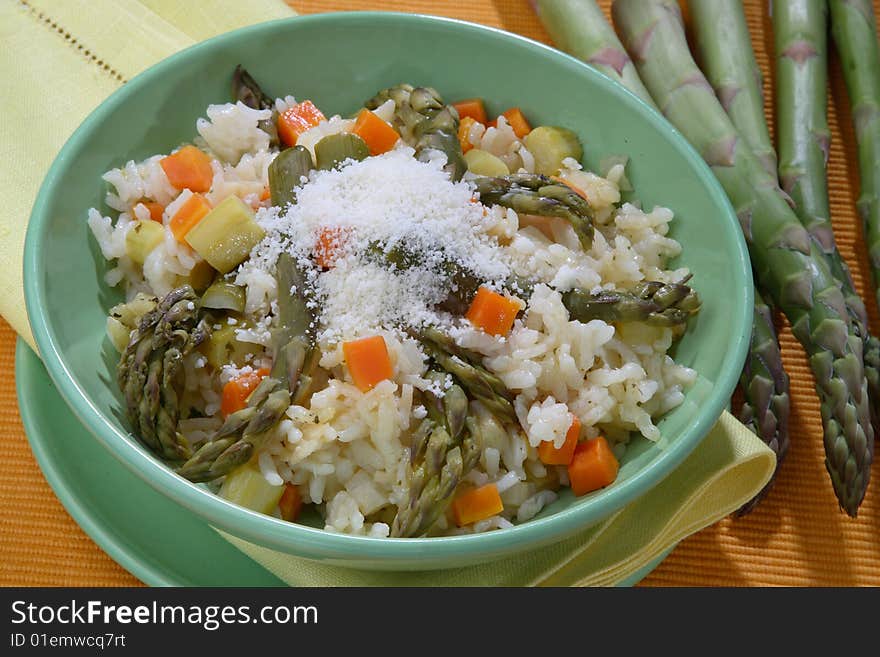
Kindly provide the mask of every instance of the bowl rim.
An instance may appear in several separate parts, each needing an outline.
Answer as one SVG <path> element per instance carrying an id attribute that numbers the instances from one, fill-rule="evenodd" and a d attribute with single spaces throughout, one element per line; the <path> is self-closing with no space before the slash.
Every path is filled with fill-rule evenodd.
<path id="1" fill-rule="evenodd" d="M 547 45 L 504 30 L 452 18 L 398 12 L 364 11 L 321 13 L 269 21 L 226 32 L 189 47 L 145 69 L 100 103 L 84 120 L 59 151 L 40 187 L 29 219 L 24 248 L 24 286 L 27 314 L 39 352 L 52 381 L 76 417 L 115 458 L 160 492 L 188 508 L 215 527 L 252 542 L 290 554 L 315 558 L 378 562 L 424 560 L 427 568 L 432 560 L 452 561 L 459 557 L 475 562 L 500 553 L 511 553 L 561 540 L 610 516 L 657 485 L 693 451 L 726 408 L 746 356 L 751 329 L 753 290 L 748 252 L 732 206 L 713 173 L 686 139 L 655 109 L 617 83 L 578 60 Z M 476 32 L 484 39 L 511 41 L 578 74 L 589 77 L 619 102 L 631 105 L 657 130 L 668 134 L 682 156 L 696 169 L 698 179 L 734 230 L 729 246 L 739 266 L 734 272 L 743 312 L 736 315 L 739 321 L 715 383 L 694 421 L 647 466 L 622 482 L 591 495 L 590 504 L 579 504 L 510 528 L 477 534 L 424 538 L 381 538 L 331 533 L 324 530 L 286 522 L 233 504 L 203 487 L 183 479 L 161 461 L 132 444 L 137 439 L 114 424 L 86 395 L 67 365 L 46 315 L 40 311 L 47 303 L 40 266 L 43 242 L 48 236 L 48 201 L 61 179 L 62 170 L 70 156 L 87 143 L 90 135 L 130 93 L 173 68 L 177 62 L 221 46 L 230 39 L 252 39 L 272 30 L 322 29 L 349 21 L 405 22 L 411 27 L 439 26 L 446 29 Z"/>

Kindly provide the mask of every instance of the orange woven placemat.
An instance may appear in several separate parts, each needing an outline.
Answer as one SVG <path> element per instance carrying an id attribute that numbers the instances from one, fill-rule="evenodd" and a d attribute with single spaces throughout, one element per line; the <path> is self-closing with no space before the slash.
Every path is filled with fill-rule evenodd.
<path id="1" fill-rule="evenodd" d="M 750 515 L 740 520 L 727 519 L 683 541 L 641 585 L 648 586 L 695 585 L 791 585 L 880 586 L 880 501 L 876 474 L 857 519 L 849 519 L 839 511 L 824 469 L 820 415 L 811 377 L 804 355 L 786 326 L 782 333 L 783 357 L 792 381 L 793 413 L 791 425 L 792 447 L 777 482 L 767 499 Z M 119 567 L 90 540 L 67 515 L 43 479 L 29 449 L 18 415 L 12 378 L 0 379 L 0 437 L 7 453 L 0 466 L 0 585 L 134 585 L 138 581 Z M 832 56 L 829 122 L 833 133 L 828 172 L 836 237 L 861 293 L 869 278 L 861 228 L 853 209 L 858 185 L 855 146 L 846 94 L 837 61 Z M 363 0 L 289 0 L 300 13 L 349 10 L 389 9 L 447 16 L 501 28 L 550 44 L 550 40 L 524 0 L 471 0 L 467 2 L 420 0 L 386 3 Z M 764 72 L 767 99 L 773 98 L 768 53 L 773 51 L 764 0 L 745 0 L 746 10 L 758 62 Z M 4 323 L 0 323 L 0 370 L 10 372 L 13 367 L 14 332 Z M 876 303 L 866 297 L 874 331 L 880 332 Z M 599 0 L 606 11 L 611 0 Z"/>

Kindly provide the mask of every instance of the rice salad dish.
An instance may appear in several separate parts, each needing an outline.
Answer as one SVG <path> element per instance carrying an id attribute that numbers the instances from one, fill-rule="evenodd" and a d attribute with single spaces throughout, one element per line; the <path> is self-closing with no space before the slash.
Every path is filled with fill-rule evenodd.
<path id="1" fill-rule="evenodd" d="M 680 404 L 697 374 L 668 355 L 700 304 L 686 270 L 666 267 L 682 249 L 668 233 L 673 211 L 621 202 L 621 190 L 628 189 L 624 157 L 609 158 L 596 173 L 583 169 L 580 137 L 562 126 L 533 126 L 517 107 L 490 119 L 481 98 L 446 104 L 435 89 L 402 84 L 381 91 L 352 116 L 329 115 L 310 100 L 269 97 L 240 66 L 233 75 L 233 102 L 208 106 L 191 143 L 106 172 L 108 215 L 89 209 L 88 224 L 107 263 L 106 284 L 124 289 L 125 302 L 109 309 L 107 335 L 120 355 L 116 376 L 132 433 L 180 474 L 247 508 L 294 522 L 308 517 L 328 531 L 376 537 L 443 536 L 507 528 L 535 517 L 567 487 L 580 496 L 613 484 L 624 452 L 633 436 L 658 441 L 657 418 Z"/>

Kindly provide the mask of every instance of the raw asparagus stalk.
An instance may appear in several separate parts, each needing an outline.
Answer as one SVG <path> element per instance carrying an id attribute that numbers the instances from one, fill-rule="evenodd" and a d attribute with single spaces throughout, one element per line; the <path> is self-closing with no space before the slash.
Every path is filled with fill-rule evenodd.
<path id="1" fill-rule="evenodd" d="M 764 488 L 751 500 L 738 510 L 737 515 L 744 515 L 754 508 L 767 493 L 789 448 L 789 438 L 788 425 L 790 405 L 788 377 L 783 368 L 777 337 L 770 310 L 756 289 L 752 333 L 750 350 L 741 377 L 741 387 L 745 401 L 739 413 L 739 419 L 754 433 L 763 439 L 776 455 L 777 461 L 773 476 Z"/>
<path id="2" fill-rule="evenodd" d="M 864 341 L 864 364 L 874 416 L 875 435 L 880 429 L 876 415 L 877 408 L 880 403 L 880 340 L 870 334 L 866 309 L 863 301 L 856 291 L 850 272 L 835 243 L 830 212 L 826 173 L 830 136 L 826 118 L 827 100 L 827 6 L 825 0 L 776 0 L 772 14 L 776 58 L 777 120 L 779 159 L 779 177 L 783 188 L 794 201 L 796 211 L 802 223 L 825 256 L 834 277 L 841 285 L 847 307 Z"/>
<path id="3" fill-rule="evenodd" d="M 742 138 L 760 161 L 769 176 L 776 180 L 776 155 L 771 142 L 764 114 L 762 76 L 756 63 L 741 1 L 721 0 L 714 2 L 695 0 L 690 6 L 696 32 L 696 44 L 703 69 L 719 100 Z M 749 350 L 739 384 L 745 402 L 739 413 L 742 418 L 748 418 L 747 426 L 777 453 L 777 472 L 787 449 L 779 451 L 778 427 L 787 426 L 789 409 L 788 401 L 789 381 L 783 369 L 778 337 L 770 317 L 771 311 L 756 288 L 752 333 Z M 741 509 L 740 515 L 752 509 L 767 492 L 769 483 L 767 487 Z M 768 384 L 775 395 L 771 398 L 786 403 L 771 404 Z"/>
<path id="4" fill-rule="evenodd" d="M 832 34 L 840 59 L 849 97 L 859 154 L 860 192 L 857 207 L 865 228 L 865 238 L 877 299 L 880 304 L 880 74 L 880 52 L 873 3 L 869 0 L 829 0 L 832 24 Z"/>
<path id="5" fill-rule="evenodd" d="M 741 0 L 690 0 L 689 6 L 695 29 L 698 56 L 702 69 L 733 124 L 770 176 L 776 177 L 776 156 L 768 131 L 764 115 L 762 76 L 755 59 Z"/>
<path id="6" fill-rule="evenodd" d="M 794 333 L 807 352 L 816 381 L 823 419 L 826 466 L 840 505 L 849 514 L 855 517 L 867 487 L 873 455 L 873 431 L 870 420 L 867 386 L 862 361 L 862 341 L 847 312 L 843 297 L 823 257 L 795 215 L 780 190 L 738 134 L 688 51 L 678 4 L 670 0 L 618 0 L 613 6 L 614 21 L 641 77 L 666 116 L 698 150 L 710 166 L 735 207 L 745 234 L 758 280 L 789 319 Z"/>
<path id="7" fill-rule="evenodd" d="M 474 182 L 476 191 L 479 193 L 481 202 L 486 205 L 501 205 L 512 209 L 519 213 L 559 217 L 565 219 L 574 229 L 584 249 L 588 250 L 591 246 L 593 234 L 592 211 L 587 201 L 565 184 L 555 182 L 546 176 L 535 174 L 513 174 L 500 177 L 479 177 Z"/>
<path id="8" fill-rule="evenodd" d="M 622 85 L 653 107 L 653 100 L 640 79 L 633 64 L 601 10 L 593 0 L 530 0 L 531 5 L 556 46 L 581 60 Z"/>
<path id="9" fill-rule="evenodd" d="M 431 151 L 439 151 L 446 155 L 447 161 L 445 169 L 455 181 L 459 180 L 467 169 L 458 138 L 459 118 L 454 108 L 445 104 L 437 91 L 428 87 L 414 87 L 409 84 L 404 83 L 382 90 L 364 105 L 369 109 L 375 109 L 391 98 L 395 101 L 395 110 L 393 124 L 400 134 L 403 140 L 414 148 L 418 159 L 425 160 L 431 158 Z"/>
<path id="10" fill-rule="evenodd" d="M 278 325 L 272 338 L 275 350 L 273 366 L 269 376 L 263 379 L 248 399 L 247 407 L 229 415 L 215 435 L 195 452 L 190 459 L 179 468 L 178 473 L 193 481 L 211 481 L 227 474 L 237 467 L 248 462 L 283 418 L 291 403 L 301 403 L 309 392 L 312 374 L 317 365 L 316 350 L 313 345 L 310 334 L 312 315 L 307 303 L 305 278 L 290 255 L 282 253 L 276 265 L 278 285 Z"/>
<path id="11" fill-rule="evenodd" d="M 188 284 L 170 292 L 151 310 L 142 317 L 121 357 L 117 370 L 117 380 L 125 399 L 127 415 L 140 438 L 159 455 L 169 460 L 183 460 L 190 456 L 190 446 L 177 430 L 181 415 L 180 398 L 183 388 L 182 360 L 210 336 L 210 329 L 200 312 L 199 298 Z"/>

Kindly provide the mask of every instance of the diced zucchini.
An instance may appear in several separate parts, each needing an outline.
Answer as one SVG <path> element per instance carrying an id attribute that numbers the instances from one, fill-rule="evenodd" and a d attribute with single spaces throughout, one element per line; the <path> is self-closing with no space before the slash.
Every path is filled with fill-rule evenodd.
<path id="1" fill-rule="evenodd" d="M 308 176 L 313 167 L 311 153 L 305 147 L 299 145 L 286 149 L 277 155 L 268 168 L 268 176 L 272 206 L 284 206 L 296 202 L 296 196 L 293 190 L 302 185 L 302 177 Z"/>
<path id="2" fill-rule="evenodd" d="M 165 230 L 163 225 L 151 220 L 137 220 L 126 234 L 125 245 L 126 254 L 133 262 L 142 266 L 148 254 L 164 240 Z"/>
<path id="3" fill-rule="evenodd" d="M 187 281 L 197 293 L 203 293 L 212 283 L 216 275 L 216 271 L 206 260 L 199 260 L 193 267 L 190 272 Z"/>
<path id="4" fill-rule="evenodd" d="M 472 149 L 463 155 L 469 171 L 475 174 L 483 176 L 504 176 L 510 173 L 506 164 L 500 159 L 494 155 L 484 150 L 478 149 Z"/>
<path id="5" fill-rule="evenodd" d="M 337 167 L 341 163 L 348 159 L 359 161 L 366 159 L 370 154 L 367 144 L 360 136 L 350 133 L 339 133 L 323 137 L 315 146 L 315 154 L 318 169 L 327 170 Z"/>
<path id="6" fill-rule="evenodd" d="M 239 313 L 244 311 L 246 297 L 244 288 L 221 279 L 214 282 L 203 294 L 201 303 L 202 307 L 220 310 L 227 310 Z"/>
<path id="7" fill-rule="evenodd" d="M 268 483 L 258 468 L 250 462 L 239 467 L 227 475 L 219 491 L 220 496 L 234 503 L 265 514 L 272 515 L 277 507 L 284 490 L 284 485 L 275 486 Z"/>
<path id="8" fill-rule="evenodd" d="M 199 255 L 218 271 L 225 274 L 232 270 L 247 258 L 251 250 L 265 236 L 265 231 L 256 223 L 253 211 L 238 196 L 229 196 L 204 217 L 186 235 L 185 240 Z"/>
<path id="9" fill-rule="evenodd" d="M 236 336 L 236 329 L 242 326 L 225 324 L 219 329 L 212 331 L 210 338 L 204 344 L 203 351 L 210 365 L 215 368 L 219 368 L 230 363 L 240 367 L 246 364 L 246 355 L 251 354 L 258 354 L 261 350 L 261 346 L 251 343 L 239 341 Z"/>
<path id="10" fill-rule="evenodd" d="M 583 155 L 583 150 L 579 139 L 575 133 L 565 128 L 550 126 L 541 126 L 534 129 L 523 138 L 523 143 L 534 158 L 536 173 L 547 175 L 557 175 L 562 167 L 563 160 L 570 157 L 579 161 Z"/>
<path id="11" fill-rule="evenodd" d="M 112 316 L 108 316 L 106 327 L 107 333 L 110 340 L 117 352 L 122 353 L 125 349 L 129 342 L 132 329 L 126 326 L 120 321 Z"/>

